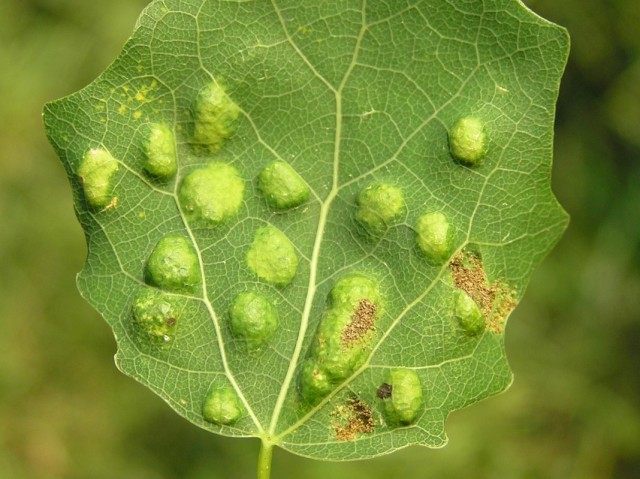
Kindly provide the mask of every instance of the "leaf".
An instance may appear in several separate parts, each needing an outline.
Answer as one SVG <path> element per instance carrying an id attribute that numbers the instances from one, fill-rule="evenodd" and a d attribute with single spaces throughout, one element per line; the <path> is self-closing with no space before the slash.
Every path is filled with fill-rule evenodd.
<path id="1" fill-rule="evenodd" d="M 550 190 L 554 106 L 568 51 L 567 32 L 529 12 L 519 1 L 283 1 L 162 0 L 150 3 L 118 59 L 86 89 L 45 106 L 46 130 L 69 175 L 79 219 L 88 237 L 88 257 L 77 283 L 82 294 L 112 327 L 118 344 L 116 364 L 124 372 L 149 387 L 181 415 L 202 428 L 229 436 L 257 436 L 297 454 L 320 459 L 357 459 L 387 453 L 414 443 L 437 448 L 447 443 L 443 423 L 450 412 L 507 389 L 512 379 L 504 352 L 504 327 L 532 272 L 563 232 L 568 219 Z"/>

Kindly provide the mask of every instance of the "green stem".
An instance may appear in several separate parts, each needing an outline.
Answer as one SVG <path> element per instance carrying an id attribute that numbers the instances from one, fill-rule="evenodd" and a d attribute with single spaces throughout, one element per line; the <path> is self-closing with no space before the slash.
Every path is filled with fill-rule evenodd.
<path id="1" fill-rule="evenodd" d="M 271 469 L 273 449 L 273 444 L 262 439 L 261 446 L 259 455 L 258 464 L 257 479 L 270 479 L 271 475 Z"/>

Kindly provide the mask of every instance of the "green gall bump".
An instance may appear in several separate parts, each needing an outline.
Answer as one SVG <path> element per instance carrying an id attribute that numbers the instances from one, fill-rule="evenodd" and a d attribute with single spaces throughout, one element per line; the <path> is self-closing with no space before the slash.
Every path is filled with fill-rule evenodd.
<path id="1" fill-rule="evenodd" d="M 308 200 L 310 192 L 308 185 L 300 175 L 296 172 L 294 168 L 284 161 L 274 161 L 262 170 L 258 178 L 258 185 L 266 200 L 269 205 L 276 209 L 286 209 L 298 206 L 302 204 Z"/>
<path id="2" fill-rule="evenodd" d="M 335 387 L 334 383 L 325 371 L 313 360 L 307 360 L 303 365 L 300 374 L 298 387 L 301 395 L 309 404 L 315 404 L 330 393 Z"/>
<path id="3" fill-rule="evenodd" d="M 337 281 L 330 292 L 329 298 L 332 306 L 342 308 L 353 309 L 361 300 L 365 299 L 378 305 L 381 301 L 381 295 L 379 291 L 379 284 L 375 279 L 361 274 L 352 274 L 341 278 Z"/>
<path id="4" fill-rule="evenodd" d="M 174 133 L 167 124 L 152 124 L 146 146 L 146 160 L 144 164 L 145 171 L 151 176 L 164 181 L 168 180 L 175 176 L 177 169 L 177 159 Z"/>
<path id="5" fill-rule="evenodd" d="M 454 232 L 444 214 L 437 212 L 422 215 L 418 220 L 416 229 L 417 233 L 417 243 L 420 249 L 431 263 L 436 264 L 441 264 L 449 259 L 453 249 L 455 237 Z"/>
<path id="6" fill-rule="evenodd" d="M 299 390 L 302 397 L 308 404 L 315 404 L 363 365 L 368 357 L 376 337 L 376 325 L 382 313 L 382 298 L 377 281 L 361 274 L 353 274 L 340 279 L 331 290 L 329 297 L 329 306 L 320 323 L 312 348 L 310 356 L 301 371 L 299 382 Z"/>
<path id="7" fill-rule="evenodd" d="M 503 334 L 507 318 L 517 305 L 517 294 L 509 285 L 500 280 L 489 281 L 480 255 L 473 245 L 464 251 L 460 251 L 451 260 L 449 264 L 454 285 L 461 291 L 467 294 L 475 302 L 482 313 L 486 329 L 497 334 Z"/>
<path id="8" fill-rule="evenodd" d="M 403 193 L 401 189 L 392 185 L 384 183 L 376 183 L 368 186 L 360 192 L 357 198 L 356 220 L 370 233 L 374 235 L 378 235 L 382 234 L 400 218 L 405 214 L 406 206 Z"/>
<path id="9" fill-rule="evenodd" d="M 195 170 L 184 178 L 179 191 L 179 198 L 183 209 L 190 221 L 201 221 L 209 225 L 216 225 L 236 215 L 244 199 L 245 184 L 236 168 L 224 162 L 211 162 L 206 167 Z"/>
<path id="10" fill-rule="evenodd" d="M 286 286 L 292 281 L 296 274 L 299 260 L 294 246 L 284 233 L 275 227 L 269 226 L 257 230 L 254 240 L 247 253 L 247 263 L 250 269 L 261 279 L 269 283 L 279 286 Z"/>
<path id="11" fill-rule="evenodd" d="M 249 346 L 258 347 L 262 345 L 272 337 L 278 326 L 278 317 L 276 307 L 264 296 L 254 292 L 245 292 L 237 295 L 232 302 L 229 313 L 231 321 L 231 329 L 234 335 L 245 340 Z"/>
<path id="12" fill-rule="evenodd" d="M 487 152 L 487 141 L 486 134 L 483 122 L 477 118 L 469 116 L 461 118 L 454 124 L 449 133 L 449 143 L 452 156 L 457 160 L 470 166 L 478 166 L 482 164 Z"/>
<path id="13" fill-rule="evenodd" d="M 176 308 L 171 297 L 165 294 L 160 291 L 149 288 L 145 288 L 140 290 L 133 304 L 133 314 L 138 330 L 143 338 L 150 339 L 156 344 L 164 344 L 168 343 L 173 339 L 178 319 Z"/>
<path id="14" fill-rule="evenodd" d="M 461 328 L 469 335 L 476 335 L 485 330 L 485 323 L 483 315 L 478 305 L 465 291 L 459 290 L 456 294 L 454 312 L 455 316 L 458 321 Z"/>
<path id="15" fill-rule="evenodd" d="M 81 180 L 85 197 L 90 206 L 94 208 L 104 208 L 112 204 L 113 198 L 113 176 L 119 169 L 118 161 L 105 149 L 98 148 L 89 150 L 85 155 L 81 164 L 78 170 L 78 174 Z"/>
<path id="16" fill-rule="evenodd" d="M 240 109 L 236 103 L 230 98 L 222 87 L 215 82 L 202 89 L 198 96 L 195 107 L 195 116 L 194 143 L 207 149 L 212 152 L 220 149 L 226 139 L 232 135 L 234 128 L 234 123 L 238 118 Z"/>
<path id="17" fill-rule="evenodd" d="M 384 384 L 389 385 L 390 396 L 384 400 L 384 412 L 388 423 L 394 425 L 408 425 L 414 423 L 422 409 L 423 405 L 423 393 L 420 378 L 414 370 L 402 368 L 390 370 Z"/>
<path id="18" fill-rule="evenodd" d="M 235 423 L 241 416 L 243 412 L 243 408 L 235 391 L 230 386 L 218 387 L 214 386 L 207 396 L 203 405 L 202 413 L 205 420 L 218 425 L 229 425 Z"/>
<path id="19" fill-rule="evenodd" d="M 146 269 L 146 278 L 148 283 L 168 291 L 183 292 L 193 292 L 200 281 L 200 274 L 198 258 L 190 240 L 180 235 L 169 235 L 160 240 L 153 250 L 147 262 Z"/>

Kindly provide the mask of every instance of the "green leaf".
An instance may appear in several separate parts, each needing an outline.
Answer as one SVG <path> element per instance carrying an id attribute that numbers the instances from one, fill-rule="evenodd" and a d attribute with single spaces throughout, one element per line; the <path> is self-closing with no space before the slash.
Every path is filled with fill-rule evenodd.
<path id="1" fill-rule="evenodd" d="M 446 444 L 445 421 L 450 412 L 507 389 L 512 378 L 504 352 L 504 327 L 533 270 L 560 237 L 568 219 L 551 192 L 550 180 L 555 102 L 569 47 L 566 31 L 537 17 L 516 0 L 427 0 L 420 2 L 369 0 L 302 1 L 160 0 L 150 3 L 118 59 L 86 89 L 45 106 L 45 128 L 68 173 L 90 252 L 78 280 L 79 290 L 112 327 L 118 344 L 116 364 L 122 371 L 149 387 L 181 415 L 206 430 L 230 436 L 254 436 L 301 455 L 321 459 L 357 459 L 387 453 L 413 443 L 437 448 Z M 233 328 L 229 312 L 235 297 L 237 301 Z"/>

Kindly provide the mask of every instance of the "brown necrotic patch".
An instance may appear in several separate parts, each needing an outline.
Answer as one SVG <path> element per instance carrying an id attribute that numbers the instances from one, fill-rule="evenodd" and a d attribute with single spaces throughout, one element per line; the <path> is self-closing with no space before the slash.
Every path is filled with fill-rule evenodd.
<path id="1" fill-rule="evenodd" d="M 374 430 L 374 423 L 372 410 L 370 406 L 355 396 L 350 396 L 344 403 L 337 406 L 331 414 L 331 423 L 336 439 L 342 441 L 351 441 L 363 434 L 372 433 Z"/>
<path id="2" fill-rule="evenodd" d="M 477 303 L 482 312 L 489 330 L 496 333 L 502 333 L 508 316 L 517 304 L 513 293 L 510 288 L 500 281 L 489 282 L 481 260 L 477 255 L 466 252 L 460 252 L 450 261 L 450 267 L 455 286 L 464 291 Z"/>
<path id="3" fill-rule="evenodd" d="M 392 385 L 391 385 L 387 383 L 382 383 L 378 388 L 376 392 L 376 396 L 380 399 L 387 399 L 391 397 L 392 395 L 392 389 L 393 389 Z"/>
<path id="4" fill-rule="evenodd" d="M 375 319 L 377 311 L 376 305 L 367 299 L 362 299 L 359 302 L 352 316 L 350 321 L 342 331 L 341 340 L 344 347 L 349 347 L 363 338 L 369 333 L 375 329 Z"/>

